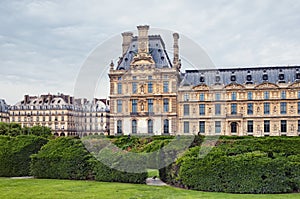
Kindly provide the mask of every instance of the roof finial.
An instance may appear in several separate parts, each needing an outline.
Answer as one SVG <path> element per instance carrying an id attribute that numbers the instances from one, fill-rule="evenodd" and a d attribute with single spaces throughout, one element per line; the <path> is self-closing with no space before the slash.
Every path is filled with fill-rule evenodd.
<path id="1" fill-rule="evenodd" d="M 114 64 L 112 59 L 110 65 L 110 70 L 114 70 Z"/>

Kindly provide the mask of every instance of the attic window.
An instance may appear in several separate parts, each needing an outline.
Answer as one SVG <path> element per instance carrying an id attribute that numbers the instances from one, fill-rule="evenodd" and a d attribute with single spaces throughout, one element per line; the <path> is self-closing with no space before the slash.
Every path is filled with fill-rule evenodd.
<path id="1" fill-rule="evenodd" d="M 161 52 L 161 49 L 158 49 L 158 52 Z"/>
<path id="2" fill-rule="evenodd" d="M 296 75 L 296 79 L 300 80 L 300 73 L 297 73 Z"/>
<path id="3" fill-rule="evenodd" d="M 36 104 L 37 101 L 32 102 L 35 104 Z"/>
<path id="4" fill-rule="evenodd" d="M 279 74 L 279 78 L 278 76 L 279 80 L 284 80 L 284 74 Z"/>
<path id="5" fill-rule="evenodd" d="M 48 103 L 48 100 L 45 100 L 45 103 Z"/>
<path id="6" fill-rule="evenodd" d="M 157 42 L 156 45 L 157 46 L 159 46 Z"/>
<path id="7" fill-rule="evenodd" d="M 230 79 L 232 80 L 230 81 L 234 81 L 232 82 L 236 81 L 236 76 L 234 75 L 232 75 Z"/>
<path id="8" fill-rule="evenodd" d="M 128 60 L 127 56 L 124 60 L 125 60 L 126 63 Z"/>
<path id="9" fill-rule="evenodd" d="M 203 75 L 202 77 L 201 75 L 200 80 L 201 83 L 205 82 L 205 79 Z"/>
<path id="10" fill-rule="evenodd" d="M 43 103 L 41 102 L 43 101 L 39 101 L 39 104 Z"/>
<path id="11" fill-rule="evenodd" d="M 164 57 L 162 55 L 161 60 L 164 60 Z"/>
<path id="12" fill-rule="evenodd" d="M 250 73 L 250 70 L 248 70 L 247 73 Z"/>
<path id="13" fill-rule="evenodd" d="M 62 100 L 58 100 L 58 103 L 62 102 L 60 101 Z"/>
<path id="14" fill-rule="evenodd" d="M 54 103 L 56 101 L 54 100 L 53 99 L 51 103 Z"/>
<path id="15" fill-rule="evenodd" d="M 265 81 L 269 80 L 268 79 L 268 75 L 267 74 L 263 74 L 262 80 L 263 79 Z"/>
<path id="16" fill-rule="evenodd" d="M 216 76 L 215 79 L 215 80 L 218 84 L 220 81 L 220 76 Z"/>
<path id="17" fill-rule="evenodd" d="M 135 45 L 133 45 L 133 48 L 135 48 Z"/>
<path id="18" fill-rule="evenodd" d="M 247 75 L 246 78 L 247 81 L 252 81 L 252 76 L 251 75 Z"/>

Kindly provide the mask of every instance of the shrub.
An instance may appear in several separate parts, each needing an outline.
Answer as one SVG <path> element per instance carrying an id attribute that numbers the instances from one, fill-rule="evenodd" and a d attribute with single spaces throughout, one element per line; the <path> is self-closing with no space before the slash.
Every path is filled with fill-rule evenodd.
<path id="1" fill-rule="evenodd" d="M 43 138 L 35 136 L 20 136 L 14 137 L 4 136 L 0 136 L 0 176 L 10 177 L 11 176 L 28 176 L 30 173 L 30 155 L 37 153 L 42 146 L 47 143 L 47 140 Z"/>
<path id="2" fill-rule="evenodd" d="M 92 178 L 92 165 L 91 161 L 92 157 L 88 151 L 85 148 L 80 139 L 65 137 L 61 137 L 54 140 L 49 141 L 46 145 L 42 147 L 38 153 L 31 156 L 31 174 L 36 177 L 39 178 L 68 179 L 75 179 L 79 180 L 84 179 L 88 179 Z"/>

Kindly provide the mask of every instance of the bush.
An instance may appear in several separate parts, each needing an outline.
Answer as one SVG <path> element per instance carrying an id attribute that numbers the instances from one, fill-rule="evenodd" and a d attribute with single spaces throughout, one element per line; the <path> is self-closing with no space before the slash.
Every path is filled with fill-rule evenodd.
<path id="1" fill-rule="evenodd" d="M 43 138 L 35 136 L 20 136 L 14 137 L 4 136 L 0 136 L 0 176 L 6 177 L 17 176 L 28 176 L 30 173 L 30 155 L 37 153 L 42 146 L 47 143 L 47 140 Z"/>
<path id="2" fill-rule="evenodd" d="M 300 138 L 269 138 L 231 139 L 226 138 L 220 141 L 217 147 L 214 147 L 208 155 L 203 158 L 199 158 L 200 147 L 196 147 L 192 148 L 174 163 L 160 170 L 160 177 L 164 181 L 177 186 L 204 191 L 228 192 L 235 193 L 274 193 L 299 192 L 300 188 Z"/>
<path id="3" fill-rule="evenodd" d="M 88 151 L 85 148 L 81 141 L 82 140 L 66 137 L 61 137 L 56 139 L 49 142 L 44 146 L 41 149 L 38 153 L 31 156 L 31 174 L 38 178 L 66 179 L 75 179 L 79 180 L 92 178 L 92 157 Z"/>

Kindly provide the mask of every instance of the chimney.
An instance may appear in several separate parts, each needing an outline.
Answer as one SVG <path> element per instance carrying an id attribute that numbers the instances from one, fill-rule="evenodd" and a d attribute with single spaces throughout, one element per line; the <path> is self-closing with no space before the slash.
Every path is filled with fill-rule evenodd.
<path id="1" fill-rule="evenodd" d="M 29 95 L 25 95 L 24 98 L 24 104 L 27 104 L 29 100 Z"/>
<path id="2" fill-rule="evenodd" d="M 179 61 L 179 47 L 178 43 L 179 35 L 178 33 L 173 33 L 173 37 L 174 41 L 173 45 L 174 53 L 173 65 L 176 66 L 178 65 Z"/>
<path id="3" fill-rule="evenodd" d="M 137 26 L 138 32 L 138 51 L 139 55 L 141 53 L 149 53 L 148 42 L 148 34 L 149 26 L 147 25 L 139 25 L 141 26 Z"/>
<path id="4" fill-rule="evenodd" d="M 132 32 L 126 32 L 122 33 L 123 40 L 122 47 L 122 55 L 124 55 L 127 51 L 132 40 L 133 34 Z"/>

